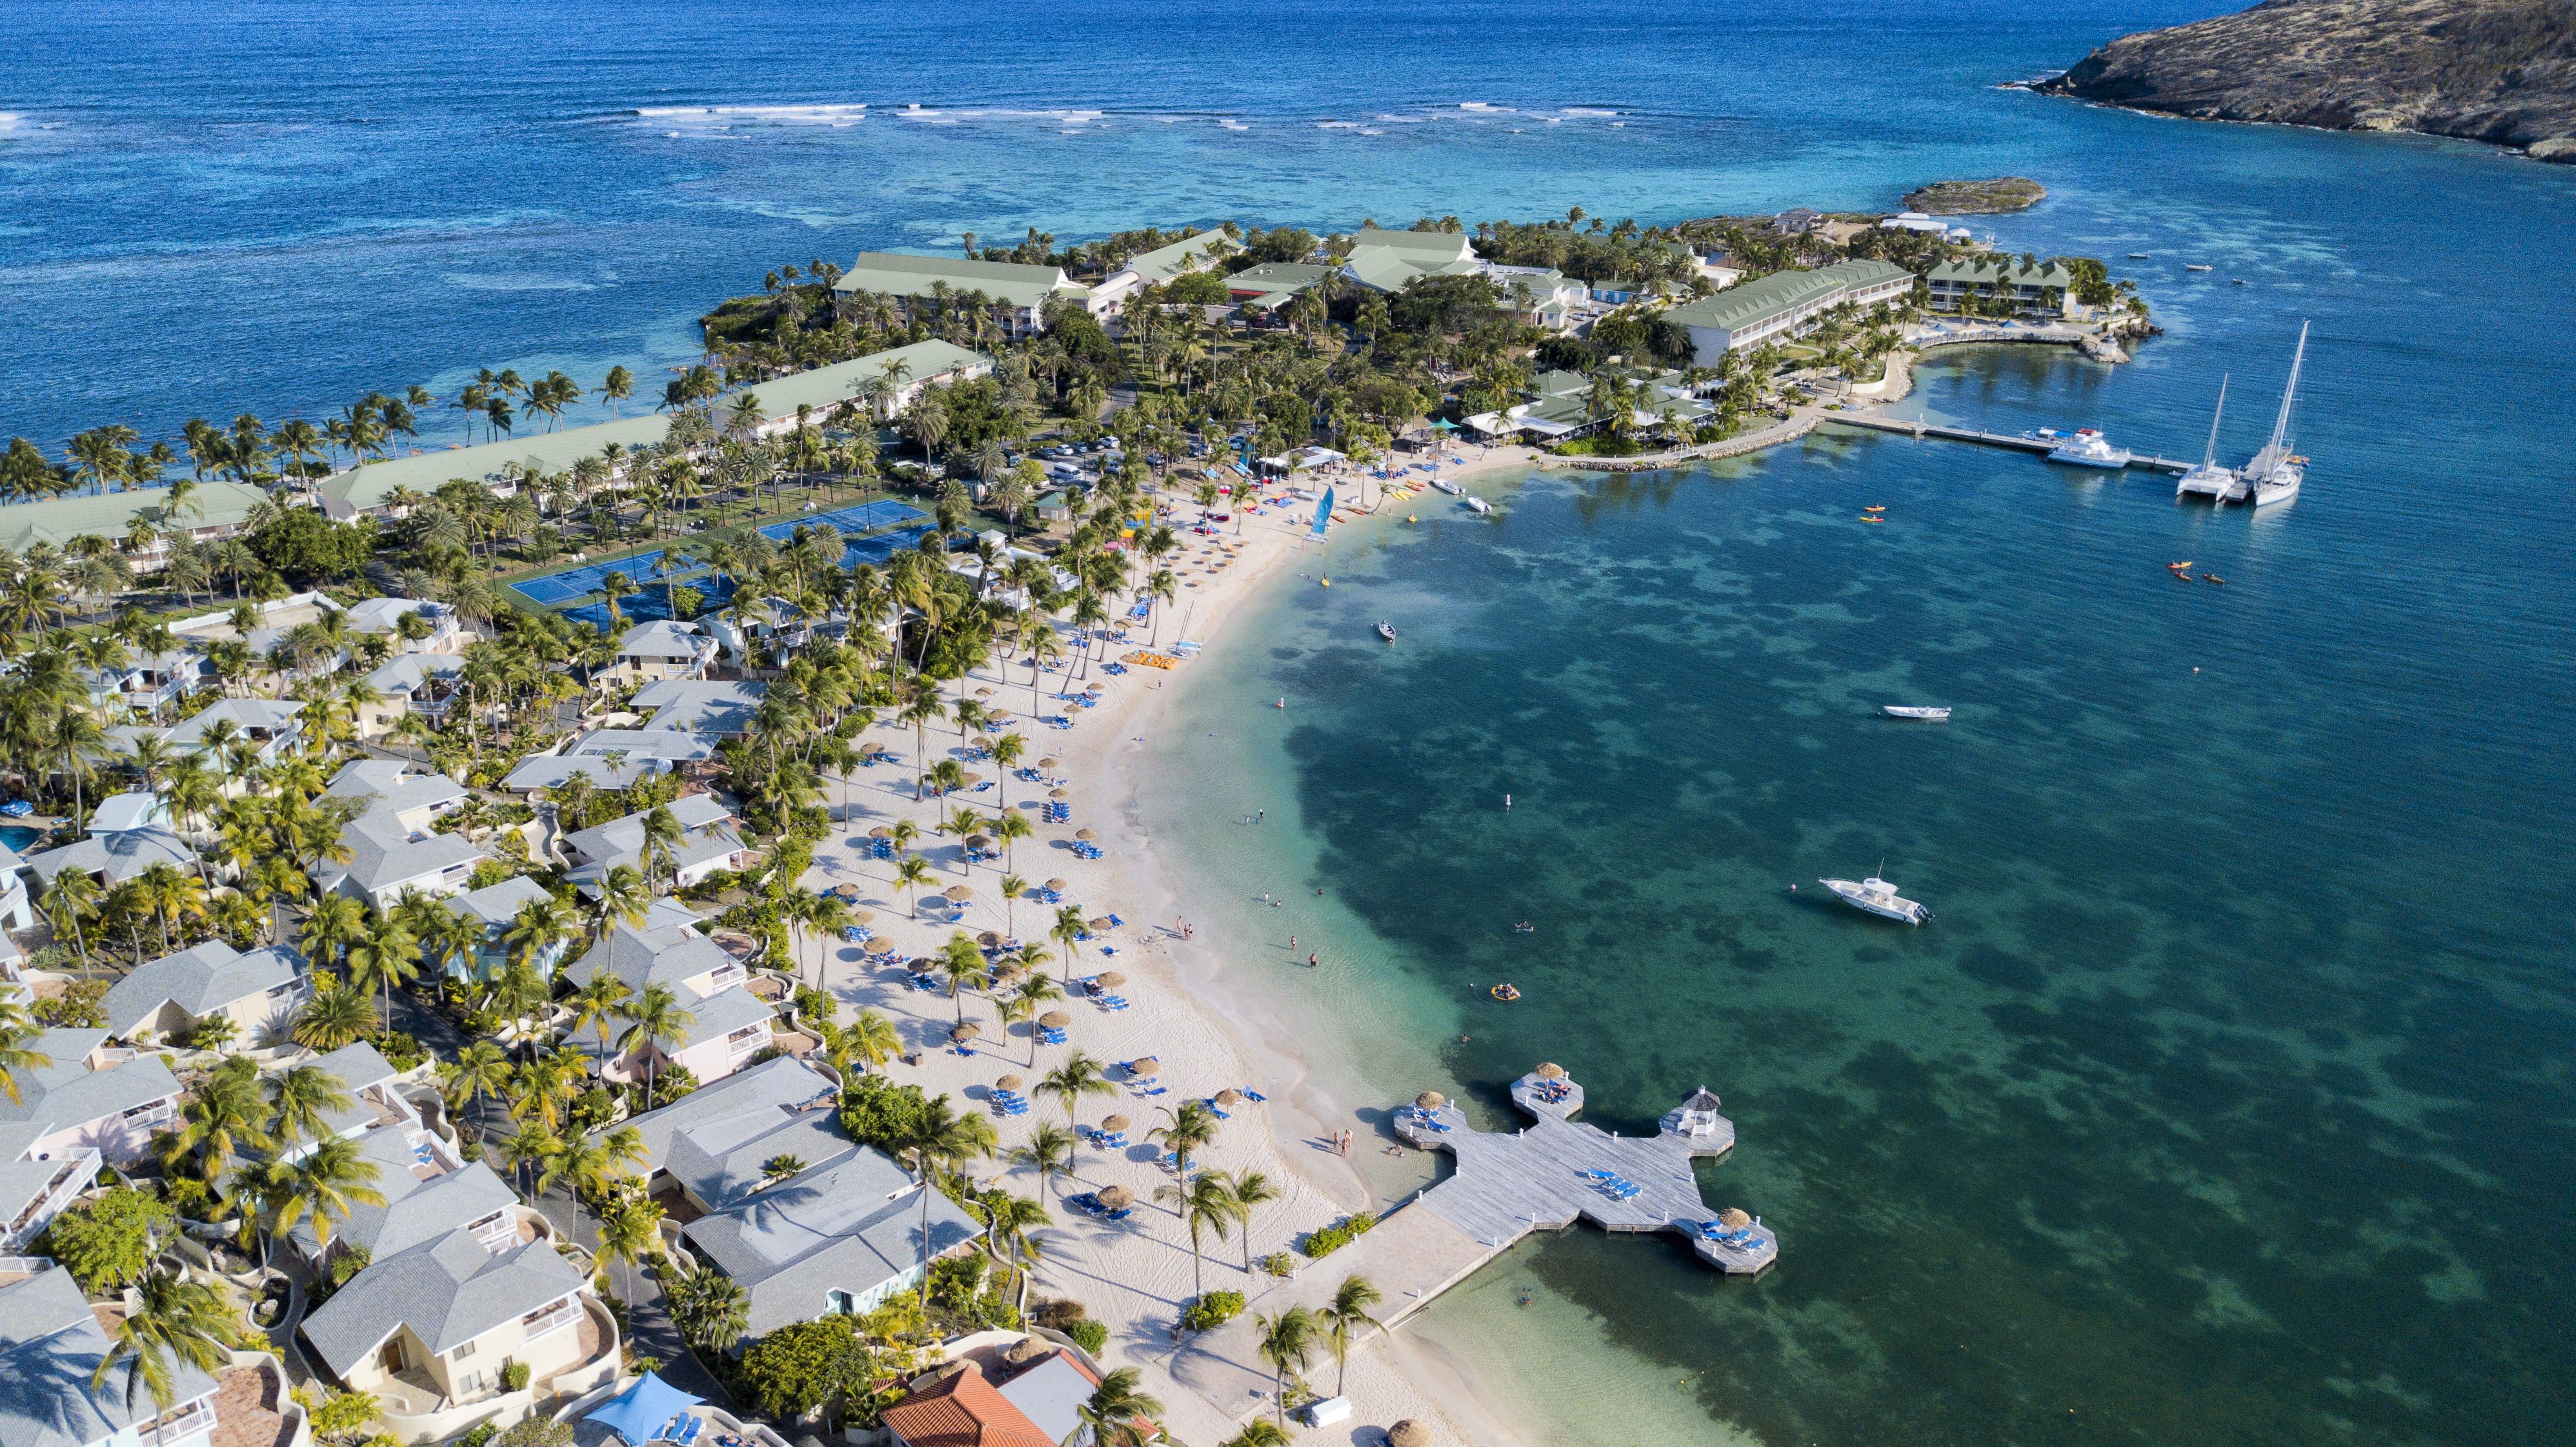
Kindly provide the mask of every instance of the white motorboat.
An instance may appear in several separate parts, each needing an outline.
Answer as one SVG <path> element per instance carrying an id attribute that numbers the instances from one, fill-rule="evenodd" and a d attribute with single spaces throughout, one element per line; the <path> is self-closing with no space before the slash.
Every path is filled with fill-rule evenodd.
<path id="1" fill-rule="evenodd" d="M 2290 427 L 2309 326 L 2304 321 L 2273 432 L 2265 447 L 2243 469 L 2243 487 L 2249 503 L 2256 507 L 2287 500 L 2297 494 L 2302 484 L 2308 459 L 2291 451 Z"/>
<path id="2" fill-rule="evenodd" d="M 2193 495 L 2206 495 L 2216 504 L 2222 505 L 2242 495 L 2243 489 L 2236 470 L 2219 464 L 2216 459 L 2216 444 L 2227 388 L 2227 379 L 2224 374 L 2203 461 L 2180 476 L 2177 486 L 2177 498 Z"/>
<path id="3" fill-rule="evenodd" d="M 2081 428 L 2072 437 L 2047 453 L 2047 460 L 2054 463 L 2110 469 L 2126 468 L 2131 460 L 2131 454 L 2127 449 L 2113 447 L 2098 429 Z"/>
<path id="4" fill-rule="evenodd" d="M 1391 642 L 1396 641 L 1397 633 L 1391 622 L 1381 621 L 1375 624 L 1376 632 L 1385 640 Z"/>
<path id="5" fill-rule="evenodd" d="M 2186 264 L 2185 268 L 2186 272 L 2203 273 L 2213 272 L 2214 266 L 2206 264 Z"/>
<path id="6" fill-rule="evenodd" d="M 1946 721 L 1950 718 L 1952 710 L 1949 706 L 1914 706 L 1884 705 L 1881 712 L 1886 716 L 1899 719 L 1925 721 Z"/>
<path id="7" fill-rule="evenodd" d="M 1820 878 L 1819 882 L 1848 904 L 1861 910 L 1912 925 L 1922 925 L 1932 917 L 1927 906 L 1898 896 L 1895 885 L 1875 875 L 1861 881 Z"/>
<path id="8" fill-rule="evenodd" d="M 1463 487 L 1453 482 L 1435 477 L 1429 481 L 1429 486 L 1435 490 L 1454 495 L 1463 494 Z"/>
<path id="9" fill-rule="evenodd" d="M 1480 515 L 1490 514 L 1492 510 L 1490 503 L 1479 497 L 1468 495 L 1463 500 L 1468 509 Z"/>

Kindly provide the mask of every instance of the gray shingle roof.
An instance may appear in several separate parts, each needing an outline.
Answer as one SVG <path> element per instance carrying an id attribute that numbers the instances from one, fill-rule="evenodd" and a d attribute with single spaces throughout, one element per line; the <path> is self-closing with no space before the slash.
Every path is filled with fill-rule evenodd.
<path id="1" fill-rule="evenodd" d="M 711 794 L 692 794 L 676 799 L 666 807 L 685 835 L 672 850 L 673 863 L 680 869 L 746 847 L 727 823 L 731 810 Z M 645 840 L 643 822 L 649 811 L 641 811 L 565 837 L 565 846 L 585 861 L 569 873 L 576 882 L 596 881 L 619 863 L 641 868 Z"/>
<path id="2" fill-rule="evenodd" d="M 581 1290 L 582 1275 L 544 1239 L 489 1254 L 470 1231 L 456 1230 L 376 1261 L 359 1272 L 301 1326 L 304 1338 L 335 1372 L 344 1377 L 402 1327 L 408 1326 L 430 1352 L 444 1353 L 491 1330 Z"/>
<path id="3" fill-rule="evenodd" d="M 440 654 L 410 653 L 396 658 L 367 675 L 367 682 L 385 696 L 409 698 L 433 679 L 458 677 L 466 665 L 461 657 Z"/>
<path id="4" fill-rule="evenodd" d="M 27 857 L 26 863 L 48 884 L 64 869 L 73 868 L 90 873 L 102 873 L 110 885 L 126 881 L 153 865 L 165 863 L 184 870 L 195 868 L 196 855 L 183 838 L 166 828 L 148 827 L 92 836 Z"/>
<path id="5" fill-rule="evenodd" d="M 632 755 L 613 762 L 599 755 L 569 755 L 543 754 L 526 756 L 500 784 L 505 791 L 520 792 L 561 787 L 577 772 L 585 775 L 594 787 L 601 789 L 624 789 L 645 778 L 665 771 L 663 760 L 645 755 Z"/>
<path id="6" fill-rule="evenodd" d="M 472 1162 L 460 1169 L 422 1181 L 413 1171 L 414 1149 L 395 1131 L 377 1131 L 362 1138 L 361 1152 L 379 1168 L 373 1185 L 385 1198 L 384 1206 L 354 1205 L 346 1219 L 335 1223 L 332 1239 L 365 1247 L 374 1259 L 386 1258 L 481 1221 L 518 1203 L 518 1195 L 483 1162 Z M 319 1246 L 309 1218 L 295 1230 L 297 1239 L 311 1255 Z"/>
<path id="7" fill-rule="evenodd" d="M 66 1270 L 51 1269 L 0 1290 L 0 1443 L 10 1447 L 90 1447 L 157 1416 L 150 1394 L 137 1390 L 134 1409 L 127 1409 L 124 1370 L 112 1371 L 100 1388 L 93 1390 L 89 1380 L 113 1345 Z M 170 1364 L 174 1407 L 215 1392 L 218 1382 L 209 1374 L 174 1358 Z"/>
<path id="8" fill-rule="evenodd" d="M 43 1031 L 30 1045 L 51 1059 L 48 1065 L 16 1073 L 20 1099 L 13 1102 L 0 1093 L 0 1122 L 49 1123 L 55 1129 L 69 1129 L 179 1094 L 181 1085 L 156 1053 L 143 1055 L 97 1072 L 87 1068 L 86 1059 L 106 1038 L 106 1030 L 61 1027 Z"/>
<path id="9" fill-rule="evenodd" d="M 764 700 L 769 685 L 757 680 L 700 681 L 673 679 L 650 683 L 636 692 L 631 705 L 638 712 L 651 712 L 650 729 L 742 735 L 750 730 L 752 716 Z"/>
<path id="10" fill-rule="evenodd" d="M 817 1167 L 754 1196 L 734 1208 L 702 1218 L 686 1227 L 687 1241 L 745 1288 L 749 1296 L 747 1334 L 758 1336 L 788 1324 L 820 1316 L 830 1308 L 834 1290 L 858 1297 L 914 1270 L 925 1259 L 975 1238 L 976 1223 L 942 1193 L 929 1191 L 927 1250 L 922 1232 L 922 1190 L 900 1166 L 873 1149 L 861 1148 L 840 1160 Z"/>
<path id="11" fill-rule="evenodd" d="M 461 835 L 423 831 L 417 834 L 405 827 L 394 804 L 381 801 L 349 824 L 342 837 L 351 854 L 345 863 L 325 863 L 315 871 L 316 883 L 324 890 L 334 890 L 346 879 L 371 894 L 422 879 L 489 857 L 480 848 Z"/>
<path id="12" fill-rule="evenodd" d="M 304 960 L 292 947 L 273 946 L 245 953 L 220 940 L 211 940 L 197 947 L 142 964 L 110 988 L 101 1000 L 111 1034 L 124 1038 L 157 1014 L 164 1004 L 174 1004 L 194 1018 L 293 982 L 303 974 Z"/>
<path id="13" fill-rule="evenodd" d="M 730 1115 L 675 1135 L 664 1168 L 710 1208 L 721 1210 L 739 1204 L 766 1180 L 762 1164 L 781 1155 L 795 1156 L 809 1169 L 837 1161 L 858 1147 L 839 1131 L 833 1113 L 821 1111 L 792 1115 L 772 1107 Z"/>
<path id="14" fill-rule="evenodd" d="M 574 743 L 571 751 L 574 756 L 598 757 L 613 754 L 623 754 L 631 758 L 652 758 L 668 762 L 698 761 L 714 757 L 716 741 L 696 734 L 660 729 L 626 730 L 600 729 L 585 735 Z"/>
<path id="15" fill-rule="evenodd" d="M 731 1138 L 747 1139 L 807 1113 L 827 1111 L 838 1099 L 834 1082 L 820 1070 L 795 1057 L 779 1057 L 703 1087 L 673 1103 L 629 1120 L 640 1134 L 647 1154 L 637 1168 L 646 1176 L 669 1167 L 677 1137 L 723 1121 Z"/>
<path id="16" fill-rule="evenodd" d="M 375 1119 L 375 1112 L 365 1103 L 354 1098 L 361 1091 L 370 1086 L 389 1083 L 397 1072 L 370 1043 L 359 1041 L 323 1056 L 311 1063 L 337 1078 L 349 1091 L 354 1099 L 350 1107 L 330 1117 L 327 1122 L 334 1134 L 345 1134 L 363 1126 Z"/>
<path id="17" fill-rule="evenodd" d="M 496 884 L 456 896 L 451 902 L 451 907 L 473 916 L 488 926 L 506 926 L 513 922 L 521 908 L 529 903 L 553 897 L 544 888 L 526 876 L 514 876 Z"/>

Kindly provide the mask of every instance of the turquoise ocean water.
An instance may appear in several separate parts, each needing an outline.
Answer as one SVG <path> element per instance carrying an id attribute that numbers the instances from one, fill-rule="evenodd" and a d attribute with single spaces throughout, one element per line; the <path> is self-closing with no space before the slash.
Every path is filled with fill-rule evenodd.
<path id="1" fill-rule="evenodd" d="M 2139 279 L 2169 331 L 2127 368 L 1998 351 L 1932 363 L 1909 407 L 2002 429 L 2085 422 L 2167 455 L 2196 450 L 2220 373 L 2234 374 L 2228 450 L 2255 446 L 2301 319 L 2311 319 L 2308 495 L 2256 518 L 2174 505 L 2167 489 L 1962 447 L 1841 435 L 1691 473 L 1528 482 L 1486 523 L 1425 497 L 1420 528 L 1356 530 L 1321 556 L 1332 590 L 1288 577 L 1209 659 L 1146 804 L 1243 957 L 1310 1020 L 1317 1051 L 1382 1096 L 1444 1081 L 1501 1120 L 1500 1085 L 1541 1057 L 1574 1069 L 1601 1124 L 1636 1131 L 1702 1081 L 1725 1095 L 1744 1145 L 1704 1179 L 1782 1230 L 1787 1257 L 1762 1281 L 1722 1283 L 1667 1245 L 1577 1233 L 1520 1251 L 1422 1323 L 1555 1441 L 1658 1443 L 2514 1443 L 2567 1440 L 2570 1123 L 2570 552 L 2554 515 L 2571 469 L 2565 379 L 2576 176 L 2461 144 L 2163 122 L 1993 90 L 2117 32 L 2218 9 L 2175 5 L 1464 5 L 1419 12 L 1280 5 L 683 8 L 251 4 L 94 6 L 33 0 L 0 16 L 0 430 L 48 440 L 107 419 L 166 435 L 188 414 L 322 415 L 366 388 L 453 384 L 477 366 L 668 365 L 691 357 L 691 317 L 775 262 L 1043 226 L 1069 237 L 1139 220 L 1351 222 L 1591 211 L 1650 220 L 1787 205 L 1884 206 L 1919 180 L 2020 171 L 2053 187 L 2041 210 L 1989 224 L 2007 247 L 2098 253 Z M 1879 861 L 1939 919 L 1909 932 L 1818 904 L 1811 881 Z M 1894 700 L 1956 704 L 1948 727 L 1906 729 L 1869 716 Z M 1287 930 L 1324 944 L 1320 971 L 1287 967 Z M 2185 557 L 2225 587 L 2170 580 Z"/>

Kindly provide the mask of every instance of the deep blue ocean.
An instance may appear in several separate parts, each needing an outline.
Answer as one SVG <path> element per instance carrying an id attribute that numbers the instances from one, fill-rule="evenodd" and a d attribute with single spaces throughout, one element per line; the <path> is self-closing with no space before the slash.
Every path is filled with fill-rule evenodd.
<path id="1" fill-rule="evenodd" d="M 1596 214 L 1652 221 L 1798 205 L 1881 208 L 1928 179 L 2027 173 L 2054 193 L 2031 214 L 1976 223 L 2013 250 L 2091 252 L 2138 280 L 2167 330 L 2124 368 L 1997 350 L 1933 361 L 1906 407 L 1999 429 L 2086 423 L 2164 455 L 2196 455 L 2221 374 L 2233 376 L 2225 452 L 2257 446 L 2301 321 L 2314 322 L 2299 444 L 2316 459 L 2304 497 L 2256 517 L 2177 505 L 2155 479 L 2073 475 L 2009 453 L 1844 433 L 1686 474 L 1532 478 L 1482 522 L 1424 498 L 1418 528 L 1367 527 L 1334 544 L 1330 592 L 1290 579 L 1211 658 L 1150 809 L 1218 897 L 1316 883 L 1334 911 L 1226 924 L 1325 1034 L 1382 1037 L 1359 1064 L 1373 1089 L 1456 1088 L 1502 1123 L 1501 1085 L 1542 1057 L 1573 1068 L 1603 1125 L 1636 1131 L 1701 1082 L 1724 1094 L 1744 1144 L 1705 1181 L 1781 1229 L 1787 1257 L 1759 1282 L 1720 1282 L 1673 1248 L 1582 1232 L 1528 1247 L 1410 1327 L 1453 1348 L 1550 1440 L 1613 1443 L 2513 1444 L 2569 1441 L 2576 1033 L 2567 870 L 2576 560 L 2555 519 L 2576 451 L 2566 400 L 2576 175 L 2466 144 L 2161 121 L 1998 90 L 2115 34 L 2224 8 L 2151 4 L 1250 6 L 66 4 L 18 0 L 0 22 L 0 431 L 48 442 L 104 420 L 167 436 L 189 415 L 323 416 L 368 389 L 453 388 L 476 367 L 648 370 L 694 358 L 694 316 L 779 263 L 1043 228 L 1070 239 L 1128 225 Z M 1819 904 L 1811 881 L 1880 863 L 1938 918 L 1911 932 Z M 1950 725 L 1909 729 L 1870 716 L 1882 702 L 1954 703 Z M 1273 926 L 1328 941 L 1326 970 L 1286 971 Z M 2163 565 L 2187 557 L 2227 584 L 2177 584 Z"/>

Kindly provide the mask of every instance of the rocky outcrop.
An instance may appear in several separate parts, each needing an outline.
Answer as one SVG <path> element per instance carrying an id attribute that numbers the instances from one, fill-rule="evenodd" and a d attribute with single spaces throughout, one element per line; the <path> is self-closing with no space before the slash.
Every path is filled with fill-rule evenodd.
<path id="1" fill-rule="evenodd" d="M 1930 215 L 2002 214 L 2028 209 L 2047 195 L 2045 186 L 2027 177 L 2006 177 L 1991 180 L 1935 182 L 1908 193 L 1904 199 L 1907 208 Z"/>
<path id="2" fill-rule="evenodd" d="M 2576 0 L 2272 0 L 2236 15 L 2114 39 L 2060 77 L 2035 84 L 2037 90 L 2132 108 L 2209 119 L 2286 123 L 2340 129 L 2410 131 L 2523 147 L 2540 159 L 2576 163 Z"/>

